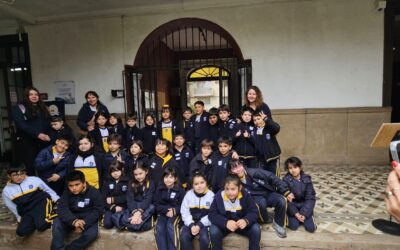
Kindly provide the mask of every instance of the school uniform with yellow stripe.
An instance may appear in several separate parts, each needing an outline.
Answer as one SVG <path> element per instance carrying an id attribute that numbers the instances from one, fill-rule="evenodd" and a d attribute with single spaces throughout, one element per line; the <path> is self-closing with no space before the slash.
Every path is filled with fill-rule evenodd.
<path id="1" fill-rule="evenodd" d="M 51 189 L 38 177 L 28 176 L 19 184 L 8 182 L 3 191 L 2 196 L 6 205 L 15 216 L 19 222 L 17 229 L 17 234 L 21 236 L 27 235 L 33 232 L 35 229 L 42 230 L 49 228 L 53 220 L 57 215 L 53 213 L 53 205 L 60 197 Z"/>

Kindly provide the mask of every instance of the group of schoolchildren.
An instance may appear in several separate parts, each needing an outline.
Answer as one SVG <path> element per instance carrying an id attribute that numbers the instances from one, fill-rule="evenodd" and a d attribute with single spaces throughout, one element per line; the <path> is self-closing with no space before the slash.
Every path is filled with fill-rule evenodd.
<path id="1" fill-rule="evenodd" d="M 285 167 L 288 172 L 284 178 L 280 179 L 278 160 L 281 152 L 276 137 L 280 129 L 279 124 L 261 111 L 243 108 L 239 119 L 233 119 L 227 105 L 205 111 L 203 101 L 194 103 L 195 115 L 189 107 L 182 112 L 182 124 L 173 119 L 168 105 L 162 106 L 161 119 L 157 124 L 153 115 L 145 115 L 143 128 L 138 128 L 136 117 L 132 115 L 127 116 L 125 128 L 117 114 L 96 112 L 94 118 L 96 125 L 89 133 L 80 135 L 75 149 L 73 133 L 60 132 L 52 145 L 40 152 L 34 163 L 38 177 L 27 176 L 24 167 L 9 168 L 8 173 L 10 180 L 2 192 L 7 207 L 16 215 L 18 221 L 17 234 L 23 236 L 31 234 L 35 229 L 44 230 L 52 226 L 52 249 L 64 249 L 64 239 L 67 232 L 74 231 L 82 235 L 67 245 L 67 249 L 83 249 L 96 239 L 98 232 L 98 223 L 104 227 L 139 232 L 154 229 L 158 249 L 192 249 L 192 239 L 199 236 L 200 249 L 222 249 L 222 241 L 227 234 L 234 232 L 249 237 L 249 249 L 260 249 L 261 230 L 259 224 L 271 223 L 279 237 L 286 237 L 286 225 L 295 231 L 302 223 L 307 231 L 313 232 L 317 229 L 313 217 L 315 193 L 310 177 L 303 172 L 301 160 L 296 157 L 291 157 L 285 161 Z M 66 127 L 62 119 L 54 118 L 51 123 L 53 130 L 60 131 Z M 268 216 L 267 207 L 274 208 L 274 219 Z"/>

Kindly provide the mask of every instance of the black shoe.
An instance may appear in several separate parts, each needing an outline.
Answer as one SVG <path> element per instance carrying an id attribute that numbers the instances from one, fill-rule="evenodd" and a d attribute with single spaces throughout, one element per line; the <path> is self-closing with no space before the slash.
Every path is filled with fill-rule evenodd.
<path id="1" fill-rule="evenodd" d="M 400 236 L 400 224 L 382 219 L 377 219 L 372 221 L 372 225 L 377 229 L 385 233 L 393 235 Z"/>

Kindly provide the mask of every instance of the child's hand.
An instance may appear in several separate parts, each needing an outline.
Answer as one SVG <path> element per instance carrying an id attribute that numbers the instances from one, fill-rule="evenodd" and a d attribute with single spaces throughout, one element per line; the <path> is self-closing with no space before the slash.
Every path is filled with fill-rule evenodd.
<path id="1" fill-rule="evenodd" d="M 262 120 L 268 119 L 268 117 L 265 113 L 264 115 L 264 112 L 260 112 L 260 117 L 261 115 Z"/>
<path id="2" fill-rule="evenodd" d="M 123 161 L 121 155 L 122 154 L 117 154 L 117 161 L 121 163 L 123 163 Z"/>
<path id="3" fill-rule="evenodd" d="M 112 197 L 107 197 L 106 200 L 107 205 L 108 204 L 112 204 Z"/>
<path id="4" fill-rule="evenodd" d="M 78 234 L 82 233 L 83 230 L 80 228 L 75 228 L 74 231 L 74 233 Z"/>
<path id="5" fill-rule="evenodd" d="M 138 211 L 133 214 L 133 215 L 130 219 L 130 223 L 134 225 L 140 224 L 142 222 L 141 217 L 141 213 L 142 212 Z"/>
<path id="6" fill-rule="evenodd" d="M 54 157 L 53 160 L 52 159 L 54 165 L 58 164 L 62 159 L 64 159 L 63 155 L 59 155 L 58 157 Z"/>
<path id="7" fill-rule="evenodd" d="M 239 130 L 236 134 L 235 136 L 238 137 L 241 135 L 241 131 Z"/>
<path id="8" fill-rule="evenodd" d="M 247 226 L 247 222 L 243 219 L 241 219 L 236 222 L 238 228 L 243 229 Z"/>
<path id="9" fill-rule="evenodd" d="M 236 151 L 233 150 L 232 153 L 232 159 L 238 160 L 239 158 L 239 156 Z"/>
<path id="10" fill-rule="evenodd" d="M 82 231 L 84 230 L 85 222 L 84 220 L 80 219 L 79 219 L 75 221 L 74 225 L 75 229 L 81 229 Z"/>
<path id="11" fill-rule="evenodd" d="M 238 230 L 237 222 L 232 220 L 229 220 L 227 223 L 226 227 L 228 227 L 226 228 L 232 232 L 234 232 L 237 228 Z"/>
<path id="12" fill-rule="evenodd" d="M 243 134 L 244 137 L 246 138 L 250 137 L 250 135 L 246 129 L 245 132 Z"/>
<path id="13" fill-rule="evenodd" d="M 299 219 L 300 222 L 304 223 L 305 219 L 305 216 L 300 214 Z"/>
<path id="14" fill-rule="evenodd" d="M 49 182 L 55 182 L 59 180 L 60 179 L 60 175 L 56 174 L 52 174 L 52 176 L 46 180 Z"/>
<path id="15" fill-rule="evenodd" d="M 295 216 L 297 220 L 303 223 L 304 223 L 305 217 L 299 213 L 296 213 Z"/>
<path id="16" fill-rule="evenodd" d="M 123 210 L 124 209 L 120 206 L 116 206 L 115 208 L 115 212 L 119 212 Z"/>
<path id="17" fill-rule="evenodd" d="M 167 213 L 166 216 L 170 218 L 172 218 L 174 216 L 173 209 L 171 208 L 169 208 Z"/>
<path id="18" fill-rule="evenodd" d="M 293 194 L 294 193 L 291 193 L 286 197 L 289 202 L 292 202 L 295 197 Z"/>
<path id="19" fill-rule="evenodd" d="M 191 227 L 191 232 L 193 236 L 197 236 L 195 235 L 199 234 L 200 230 L 200 227 L 197 225 Z"/>

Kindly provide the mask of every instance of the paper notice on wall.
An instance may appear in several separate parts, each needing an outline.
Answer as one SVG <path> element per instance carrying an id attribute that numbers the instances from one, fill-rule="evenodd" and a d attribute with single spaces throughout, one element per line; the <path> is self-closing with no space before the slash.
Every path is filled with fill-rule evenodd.
<path id="1" fill-rule="evenodd" d="M 74 81 L 55 81 L 54 84 L 55 82 L 57 92 L 56 93 L 56 97 L 64 99 L 66 104 L 75 104 L 75 85 Z"/>

